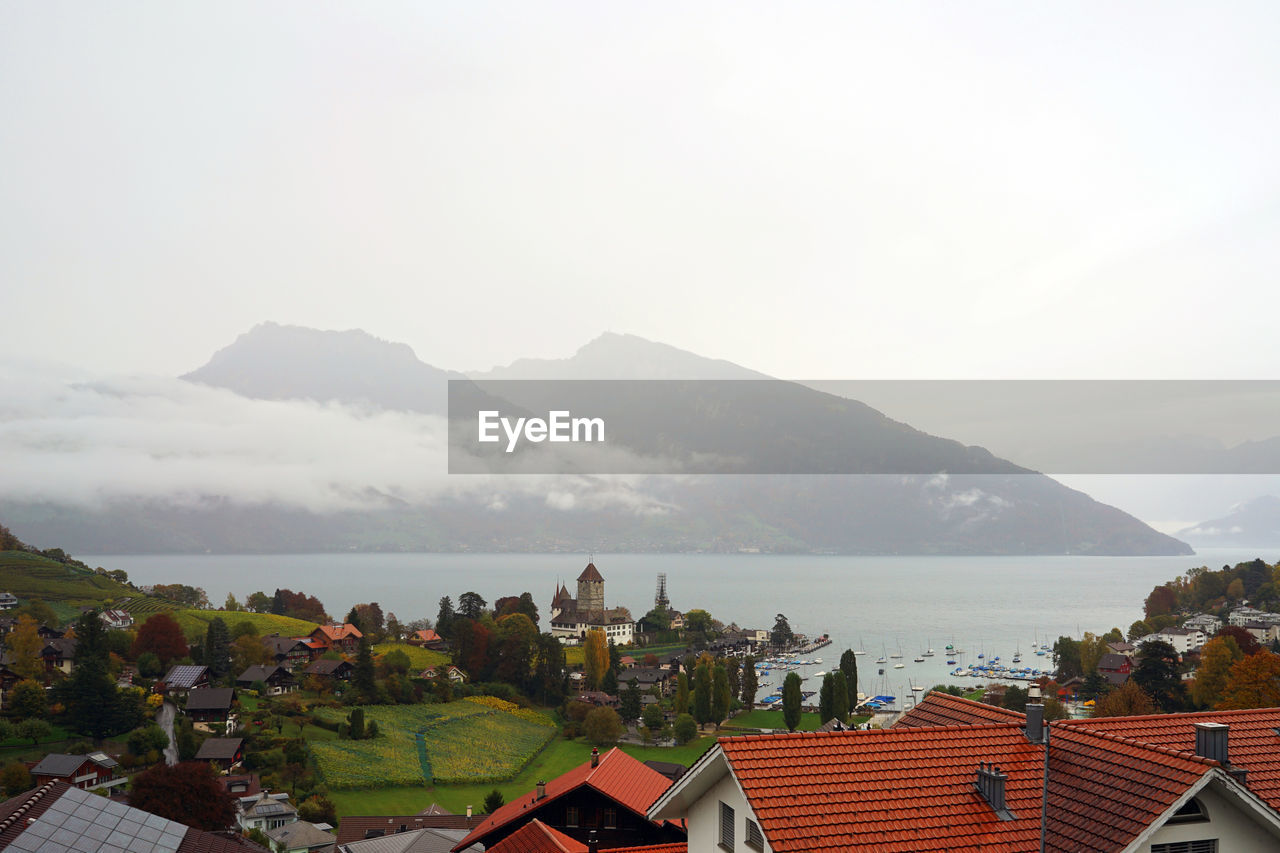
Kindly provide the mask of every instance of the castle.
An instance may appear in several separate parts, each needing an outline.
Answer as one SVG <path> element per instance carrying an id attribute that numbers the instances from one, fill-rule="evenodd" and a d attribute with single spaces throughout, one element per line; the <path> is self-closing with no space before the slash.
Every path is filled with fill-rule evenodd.
<path id="1" fill-rule="evenodd" d="M 589 630 L 598 629 L 603 630 L 608 640 L 617 645 L 630 644 L 634 640 L 635 623 L 626 607 L 606 608 L 604 596 L 604 580 L 593 562 L 589 562 L 577 579 L 577 598 L 571 597 L 566 586 L 561 583 L 557 588 L 550 607 L 551 634 L 563 640 L 582 640 Z"/>

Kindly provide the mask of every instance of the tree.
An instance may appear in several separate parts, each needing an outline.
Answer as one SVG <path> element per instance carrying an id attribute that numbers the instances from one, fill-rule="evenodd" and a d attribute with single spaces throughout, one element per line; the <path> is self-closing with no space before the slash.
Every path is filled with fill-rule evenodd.
<path id="1" fill-rule="evenodd" d="M 655 732 L 661 729 L 665 721 L 663 712 L 661 706 L 657 703 L 652 703 L 643 709 L 642 720 L 644 727 L 651 732 Z"/>
<path id="2" fill-rule="evenodd" d="M 1244 657 L 1234 638 L 1230 636 L 1215 636 L 1201 648 L 1200 661 L 1191 690 L 1193 701 L 1201 708 L 1213 708 L 1221 701 L 1232 666 Z"/>
<path id="3" fill-rule="evenodd" d="M 209 831 L 223 830 L 230 826 L 236 817 L 233 797 L 219 784 L 216 772 L 208 762 L 181 762 L 171 767 L 162 762 L 133 777 L 130 796 L 130 806 L 193 827 Z"/>
<path id="4" fill-rule="evenodd" d="M 370 646 L 366 637 L 360 636 L 356 658 L 352 672 L 352 686 L 357 692 L 357 696 L 367 703 L 377 702 L 378 692 L 375 676 L 375 671 Z"/>
<path id="5" fill-rule="evenodd" d="M 1266 650 L 1243 658 L 1232 665 L 1220 701 L 1216 707 L 1220 710 L 1239 710 L 1280 706 L 1280 656 Z"/>
<path id="6" fill-rule="evenodd" d="M 601 681 L 600 691 L 612 696 L 618 695 L 618 682 L 616 672 L 612 669 L 607 669 Z"/>
<path id="7" fill-rule="evenodd" d="M 1142 716 L 1156 713 L 1156 705 L 1150 696 L 1134 681 L 1130 679 L 1098 701 L 1095 706 L 1092 717 Z"/>
<path id="8" fill-rule="evenodd" d="M 27 767 L 21 761 L 14 761 L 5 765 L 0 771 L 0 785 L 5 795 L 11 797 L 31 789 L 34 785 L 34 781 Z"/>
<path id="9" fill-rule="evenodd" d="M 232 655 L 230 633 L 226 623 L 219 617 L 215 617 L 210 622 L 206 631 L 204 649 L 204 663 L 209 669 L 215 678 L 219 678 L 227 674 L 230 669 L 232 661 Z"/>
<path id="10" fill-rule="evenodd" d="M 833 717 L 833 677 L 831 673 L 826 673 L 823 678 L 819 691 L 819 719 L 821 723 L 825 723 Z"/>
<path id="11" fill-rule="evenodd" d="M 713 630 L 713 620 L 710 613 L 703 609 L 692 609 L 685 614 L 685 627 L 686 631 L 705 636 Z"/>
<path id="12" fill-rule="evenodd" d="M 711 721 L 711 706 L 712 678 L 710 668 L 705 662 L 698 664 L 694 671 L 693 686 L 693 716 L 696 722 L 701 726 Z"/>
<path id="13" fill-rule="evenodd" d="M 839 664 L 839 669 L 844 675 L 847 688 L 847 705 L 850 710 L 857 706 L 858 673 L 856 656 L 852 649 L 847 649 L 842 654 Z"/>
<path id="14" fill-rule="evenodd" d="M 1060 636 L 1053 646 L 1053 653 L 1059 678 L 1067 679 L 1078 676 L 1082 676 L 1080 646 L 1079 642 L 1070 637 Z"/>
<path id="15" fill-rule="evenodd" d="M 233 593 L 228 593 L 222 609 L 229 612 L 237 612 L 242 609 L 240 604 Z"/>
<path id="16" fill-rule="evenodd" d="M 350 738 L 354 740 L 360 740 L 365 738 L 365 732 L 364 709 L 357 707 L 351 713 L 348 717 L 348 730 Z"/>
<path id="17" fill-rule="evenodd" d="M 758 686 L 754 657 L 748 656 L 744 661 L 741 682 L 741 691 L 740 698 L 743 705 L 749 710 L 753 709 Z"/>
<path id="18" fill-rule="evenodd" d="M 1104 637 L 1095 635 L 1091 632 L 1086 632 L 1079 644 L 1080 665 L 1081 675 L 1086 675 L 1096 670 L 1103 655 L 1109 653 L 1108 641 Z"/>
<path id="19" fill-rule="evenodd" d="M 134 728 L 138 723 L 136 711 L 121 701 L 119 690 L 109 671 L 104 627 L 95 610 L 81 615 L 76 624 L 76 666 L 70 678 L 59 687 L 58 693 L 65 702 L 72 728 L 91 737 L 97 742 L 110 735 Z"/>
<path id="20" fill-rule="evenodd" d="M 1263 649 L 1256 639 L 1246 628 L 1228 625 L 1223 627 L 1216 633 L 1214 637 L 1228 637 L 1232 638 L 1243 655 L 1247 656 L 1255 654 Z"/>
<path id="21" fill-rule="evenodd" d="M 696 737 L 698 728 L 696 722 L 690 714 L 682 713 L 677 716 L 674 722 L 673 730 L 677 743 L 682 745 L 688 743 Z"/>
<path id="22" fill-rule="evenodd" d="M 7 697 L 9 708 L 17 718 L 43 717 L 47 713 L 48 707 L 47 694 L 42 685 L 34 680 L 24 680 L 15 685 L 9 693 Z"/>
<path id="23" fill-rule="evenodd" d="M 609 664 L 609 655 L 607 642 L 604 631 L 597 629 L 591 629 L 587 634 L 584 650 L 584 666 L 587 683 L 591 690 L 598 690 Z"/>
<path id="24" fill-rule="evenodd" d="M 136 756 L 144 756 L 153 751 L 158 753 L 163 751 L 169 744 L 168 736 L 156 723 L 149 723 L 136 729 L 129 734 L 127 741 L 130 752 Z"/>
<path id="25" fill-rule="evenodd" d="M 1169 643 L 1154 640 L 1143 643 L 1139 648 L 1137 665 L 1130 676 L 1165 713 L 1182 710 L 1185 705 L 1185 689 L 1181 682 L 1177 652 Z"/>
<path id="26" fill-rule="evenodd" d="M 257 636 L 244 635 L 237 638 L 231 643 L 231 672 L 241 673 L 251 666 L 258 665 L 266 665 L 275 661 L 271 652 Z"/>
<path id="27" fill-rule="evenodd" d="M 685 672 L 682 671 L 677 674 L 677 688 L 674 703 L 674 709 L 677 715 L 689 713 L 690 703 L 690 691 L 688 678 Z"/>
<path id="28" fill-rule="evenodd" d="M 563 686 L 566 666 L 564 650 L 559 640 L 550 634 L 540 634 L 536 639 L 536 647 L 534 665 L 534 687 L 540 693 L 543 705 L 556 704 L 563 699 Z"/>
<path id="29" fill-rule="evenodd" d="M 1086 675 L 1079 691 L 1080 698 L 1084 700 L 1095 700 L 1103 696 L 1110 691 L 1110 685 L 1106 677 L 1096 670 Z"/>
<path id="30" fill-rule="evenodd" d="M 246 598 L 245 605 L 246 609 L 255 613 L 266 613 L 271 612 L 273 603 L 273 598 L 260 591 L 253 592 Z"/>
<path id="31" fill-rule="evenodd" d="M 837 669 L 832 675 L 833 688 L 832 703 L 832 714 L 834 718 L 843 722 L 847 720 L 851 707 L 848 688 L 843 670 Z"/>
<path id="32" fill-rule="evenodd" d="M 583 723 L 583 732 L 588 741 L 598 746 L 602 746 L 617 742 L 622 733 L 623 729 L 621 718 L 612 708 L 604 707 L 598 707 L 588 713 Z"/>
<path id="33" fill-rule="evenodd" d="M 628 723 L 632 723 L 640 719 L 642 708 L 642 697 L 636 680 L 632 679 L 626 689 L 622 691 L 619 712 L 622 719 Z"/>
<path id="34" fill-rule="evenodd" d="M 163 666 L 168 666 L 170 662 L 188 656 L 189 650 L 180 626 L 174 618 L 164 611 L 152 615 L 140 627 L 132 647 L 132 653 L 135 658 L 147 652 L 155 653 Z"/>
<path id="35" fill-rule="evenodd" d="M 741 674 L 740 663 L 738 659 L 732 657 L 727 659 L 724 663 L 731 697 L 735 698 L 740 695 L 741 689 Z"/>
<path id="36" fill-rule="evenodd" d="M 477 593 L 469 591 L 462 594 L 459 600 L 458 612 L 462 617 L 474 620 L 479 620 L 487 605 L 487 601 Z"/>
<path id="37" fill-rule="evenodd" d="M 1002 707 L 1022 713 L 1025 713 L 1028 697 L 1027 691 L 1015 685 L 1007 687 L 1002 703 Z"/>
<path id="38" fill-rule="evenodd" d="M 310 797 L 299 805 L 299 818 L 314 823 L 328 823 L 336 826 L 337 820 L 335 804 L 326 797 L 318 794 Z"/>
<path id="39" fill-rule="evenodd" d="M 450 596 L 442 596 L 439 601 L 439 607 L 436 622 L 436 627 L 437 633 L 444 637 L 448 638 L 452 636 L 452 631 L 455 614 L 454 608 Z"/>
<path id="40" fill-rule="evenodd" d="M 1131 624 L 1127 633 L 1127 640 L 1134 643 L 1142 637 L 1153 633 L 1150 625 L 1146 621 L 1138 620 Z"/>
<path id="41" fill-rule="evenodd" d="M 483 814 L 493 814 L 506 803 L 503 795 L 498 789 L 494 788 L 486 796 L 483 803 Z"/>
<path id="42" fill-rule="evenodd" d="M 1234 602 L 1238 602 L 1245 597 L 1245 587 L 1242 579 L 1237 578 L 1229 583 L 1227 587 L 1226 592 L 1227 597 Z"/>
<path id="43" fill-rule="evenodd" d="M 1147 598 L 1144 604 L 1144 614 L 1147 619 L 1157 616 L 1172 614 L 1177 608 L 1177 593 L 1171 584 L 1165 584 L 1154 588 Z"/>
<path id="44" fill-rule="evenodd" d="M 14 726 L 14 736 L 22 740 L 30 740 L 34 748 L 40 740 L 47 739 L 52 735 L 52 727 L 47 721 L 37 718 L 28 718 L 21 721 Z"/>
<path id="45" fill-rule="evenodd" d="M 712 675 L 710 715 L 710 721 L 718 726 L 727 716 L 733 698 L 728 679 L 727 672 L 724 666 L 717 666 L 713 668 Z"/>
<path id="46" fill-rule="evenodd" d="M 39 626 L 34 618 L 28 614 L 24 613 L 18 616 L 17 623 L 5 639 L 5 645 L 8 649 L 9 667 L 22 678 L 36 680 L 44 677 L 44 664 L 39 654 L 44 644 L 38 633 Z"/>
<path id="47" fill-rule="evenodd" d="M 770 636 L 772 645 L 779 647 L 783 647 L 791 643 L 794 636 L 786 616 L 780 613 L 776 615 L 775 624 Z"/>
<path id="48" fill-rule="evenodd" d="M 43 625 L 55 628 L 59 626 L 60 622 L 55 612 L 50 605 L 38 598 L 31 598 L 28 603 L 16 611 L 17 616 L 27 615 L 35 621 L 37 625 Z"/>
<path id="49" fill-rule="evenodd" d="M 790 672 L 785 678 L 782 691 L 784 722 L 790 732 L 794 732 L 800 723 L 802 693 L 801 688 L 801 677 L 795 672 Z"/>
<path id="50" fill-rule="evenodd" d="M 393 649 L 381 657 L 381 666 L 388 674 L 395 673 L 406 674 L 411 664 L 410 660 L 406 652 L 401 649 Z"/>

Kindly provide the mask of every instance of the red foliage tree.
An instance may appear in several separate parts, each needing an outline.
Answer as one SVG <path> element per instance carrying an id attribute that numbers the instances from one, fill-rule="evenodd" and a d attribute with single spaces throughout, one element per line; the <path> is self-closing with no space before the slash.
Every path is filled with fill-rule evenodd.
<path id="1" fill-rule="evenodd" d="M 163 763 L 158 764 L 134 777 L 131 784 L 130 805 L 153 814 L 199 829 L 214 831 L 227 829 L 235 820 L 234 798 L 218 783 L 216 773 L 208 762 L 188 761 L 171 767 Z"/>
<path id="2" fill-rule="evenodd" d="M 1247 630 L 1241 627 L 1228 625 L 1223 627 L 1216 633 L 1214 637 L 1232 637 L 1242 653 L 1247 656 L 1255 654 L 1263 649 L 1255 637 Z"/>
<path id="3" fill-rule="evenodd" d="M 295 592 L 288 589 L 276 590 L 282 606 L 282 614 L 291 617 L 323 624 L 329 622 L 330 618 L 323 605 L 316 597 L 308 595 L 301 591 Z"/>
<path id="4" fill-rule="evenodd" d="M 164 612 L 154 614 L 143 623 L 132 646 L 131 653 L 135 660 L 142 654 L 149 652 L 154 653 L 164 665 L 175 659 L 184 657 L 190 652 L 178 622 Z"/>
<path id="5" fill-rule="evenodd" d="M 1153 617 L 1172 613 L 1178 608 L 1177 591 L 1168 583 L 1154 588 L 1145 601 L 1145 614 L 1148 619 Z"/>

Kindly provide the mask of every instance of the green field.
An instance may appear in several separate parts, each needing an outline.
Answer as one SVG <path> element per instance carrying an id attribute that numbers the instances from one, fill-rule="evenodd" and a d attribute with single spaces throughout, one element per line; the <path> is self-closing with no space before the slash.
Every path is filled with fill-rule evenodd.
<path id="1" fill-rule="evenodd" d="M 274 614 L 264 614 L 241 611 L 183 609 L 172 613 L 188 639 L 205 636 L 209 623 L 215 618 L 220 616 L 230 629 L 240 622 L 248 621 L 252 624 L 260 636 L 278 633 L 282 636 L 307 636 L 318 627 L 315 623 Z"/>
<path id="2" fill-rule="evenodd" d="M 66 565 L 38 555 L 22 551 L 0 551 L 0 576 L 3 580 L 4 590 L 13 594 L 23 603 L 32 598 L 38 598 L 50 604 L 63 619 L 74 614 L 81 605 L 104 605 L 136 595 L 134 590 L 110 578 L 82 568 Z"/>
<path id="3" fill-rule="evenodd" d="M 496 700 L 487 700 L 490 704 L 464 700 L 443 705 L 365 706 L 366 722 L 375 721 L 379 727 L 379 737 L 367 740 L 336 740 L 309 744 L 330 789 L 417 785 L 435 782 L 492 782 L 513 777 L 558 732 L 551 719 L 533 712 L 498 708 Z M 345 709 L 318 709 L 315 716 L 330 723 L 345 720 L 349 712 Z M 502 744 L 503 749 L 493 749 L 493 744 Z"/>
<path id="4" fill-rule="evenodd" d="M 447 654 L 403 643 L 386 642 L 372 646 L 373 654 L 382 655 L 394 650 L 402 651 L 408 656 L 410 663 L 410 673 L 415 675 L 430 666 L 451 663 L 451 658 Z"/>

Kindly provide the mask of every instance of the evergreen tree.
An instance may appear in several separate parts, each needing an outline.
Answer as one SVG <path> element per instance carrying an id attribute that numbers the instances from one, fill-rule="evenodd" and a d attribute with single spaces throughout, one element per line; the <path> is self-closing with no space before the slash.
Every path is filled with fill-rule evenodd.
<path id="1" fill-rule="evenodd" d="M 730 693 L 732 697 L 737 697 L 741 691 L 741 676 L 740 661 L 736 658 L 729 658 L 725 663 L 725 667 Z"/>
<path id="2" fill-rule="evenodd" d="M 352 683 L 362 701 L 369 703 L 375 702 L 378 694 L 374 667 L 371 650 L 367 638 L 362 636 L 359 641 L 357 654 L 352 673 Z"/>
<path id="3" fill-rule="evenodd" d="M 460 598 L 458 608 L 458 614 L 468 619 L 479 620 L 488 602 L 478 594 L 472 591 L 464 592 Z"/>
<path id="4" fill-rule="evenodd" d="M 718 665 L 713 669 L 710 713 L 712 722 L 718 725 L 727 718 L 732 698 L 727 672 L 724 666 Z"/>
<path id="5" fill-rule="evenodd" d="M 72 728 L 92 738 L 96 743 L 110 735 L 133 728 L 133 718 L 121 700 L 117 686 L 108 669 L 108 656 L 103 625 L 95 610 L 83 613 L 75 625 L 76 643 L 76 666 L 71 676 L 59 692 L 65 697 L 65 703 Z"/>
<path id="6" fill-rule="evenodd" d="M 609 670 L 617 676 L 621 671 L 621 652 L 611 638 L 608 642 Z"/>
<path id="7" fill-rule="evenodd" d="M 1154 700 L 1163 712 L 1170 713 L 1182 710 L 1185 706 L 1185 688 L 1180 678 L 1177 651 L 1169 644 L 1162 641 L 1148 641 L 1140 646 L 1137 666 L 1133 670 L 1131 677 L 1144 692 Z"/>
<path id="8" fill-rule="evenodd" d="M 504 805 L 505 801 L 503 795 L 499 790 L 495 788 L 485 797 L 483 804 L 483 813 L 488 814 L 492 814 Z"/>
<path id="9" fill-rule="evenodd" d="M 348 730 L 350 738 L 354 740 L 360 740 L 365 738 L 365 714 L 362 708 L 357 707 L 353 709 L 348 718 Z"/>
<path id="10" fill-rule="evenodd" d="M 819 719 L 821 723 L 825 723 L 834 716 L 833 705 L 833 675 L 830 673 L 826 673 L 823 678 L 819 693 Z"/>
<path id="11" fill-rule="evenodd" d="M 220 617 L 216 617 L 210 622 L 206 631 L 204 647 L 204 663 L 215 677 L 220 678 L 229 672 L 232 658 L 230 633 L 226 624 Z"/>
<path id="12" fill-rule="evenodd" d="M 674 710 L 677 715 L 689 713 L 690 695 L 688 676 L 682 671 L 677 674 L 677 688 L 674 705 Z"/>
<path id="13" fill-rule="evenodd" d="M 846 705 L 850 709 L 857 707 L 858 678 L 857 658 L 852 649 L 846 649 L 840 658 L 839 669 L 843 673 L 847 691 Z"/>
<path id="14" fill-rule="evenodd" d="M 619 713 L 625 722 L 632 723 L 640 718 L 642 710 L 642 699 L 637 680 L 632 678 L 626 689 L 622 691 Z"/>
<path id="15" fill-rule="evenodd" d="M 277 615 L 284 615 L 287 607 L 282 589 L 276 589 L 272 598 L 270 609 L 271 613 Z"/>
<path id="16" fill-rule="evenodd" d="M 784 722 L 790 732 L 794 732 L 800 723 L 802 694 L 800 676 L 795 672 L 789 672 L 785 679 L 782 690 Z"/>
<path id="17" fill-rule="evenodd" d="M 618 696 L 618 679 L 614 669 L 607 669 L 601 681 L 600 690 L 605 693 L 611 696 Z"/>
<path id="18" fill-rule="evenodd" d="M 452 637 L 452 631 L 455 614 L 454 608 L 450 597 L 446 595 L 440 598 L 439 603 L 439 608 L 436 623 L 436 631 L 442 637 L 447 638 Z"/>
<path id="19" fill-rule="evenodd" d="M 741 687 L 740 700 L 749 711 L 753 708 L 758 687 L 758 681 L 755 666 L 755 660 L 753 656 L 748 656 L 744 661 L 741 680 Z"/>
<path id="20" fill-rule="evenodd" d="M 783 647 L 791 643 L 794 637 L 787 618 L 784 614 L 779 613 L 776 617 L 775 625 L 771 634 L 771 642 L 774 646 Z"/>
<path id="21" fill-rule="evenodd" d="M 701 663 L 695 668 L 693 683 L 693 716 L 696 722 L 701 726 L 711 721 L 712 683 L 712 678 L 710 669 L 706 663 Z"/>
<path id="22" fill-rule="evenodd" d="M 836 719 L 846 723 L 850 710 L 849 693 L 843 670 L 837 669 L 832 675 L 832 715 Z"/>

